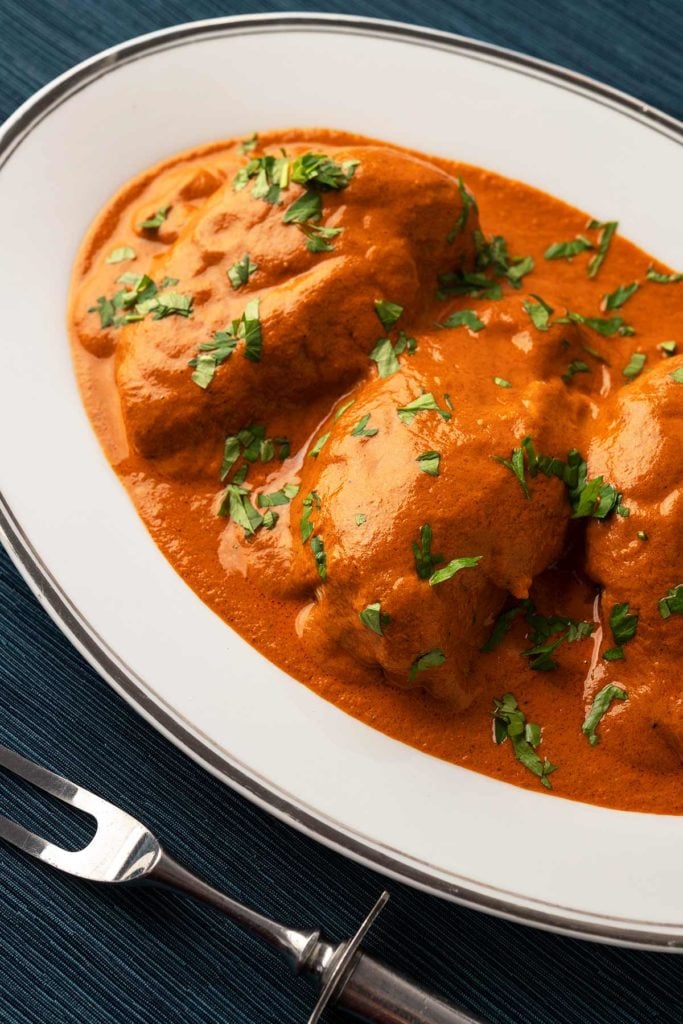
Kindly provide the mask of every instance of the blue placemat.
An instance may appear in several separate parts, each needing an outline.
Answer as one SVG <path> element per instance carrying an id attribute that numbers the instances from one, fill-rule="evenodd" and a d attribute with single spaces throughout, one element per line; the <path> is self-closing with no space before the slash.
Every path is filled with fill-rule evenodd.
<path id="1" fill-rule="evenodd" d="M 126 807 L 164 837 L 171 852 L 217 885 L 292 924 L 321 924 L 330 937 L 345 938 L 362 918 L 384 881 L 279 823 L 209 777 L 134 714 L 95 674 L 43 613 L 4 554 L 0 555 L 0 740 Z M 306 1020 L 314 992 L 305 978 L 293 981 L 278 960 L 214 913 L 180 897 L 155 892 L 98 890 L 56 875 L 0 846 L 0 1023 L 5 1024 L 148 1024 L 283 1024 Z M 131 36 L 183 21 L 226 14 L 299 9 L 361 14 L 415 21 L 517 48 L 592 75 L 680 117 L 683 110 L 683 5 L 665 0 L 521 0 L 420 4 L 418 0 L 303 4 L 157 0 L 0 0 L 0 118 L 52 77 L 96 51 Z M 683 958 L 607 948 L 553 936 L 484 916 L 390 883 L 393 901 L 366 944 L 398 967 L 497 1023 L 524 1022 L 543 1024 L 680 1024 Z M 29 824 L 48 823 L 53 839 L 78 838 L 73 826 L 35 795 L 0 777 L 0 807 Z"/>

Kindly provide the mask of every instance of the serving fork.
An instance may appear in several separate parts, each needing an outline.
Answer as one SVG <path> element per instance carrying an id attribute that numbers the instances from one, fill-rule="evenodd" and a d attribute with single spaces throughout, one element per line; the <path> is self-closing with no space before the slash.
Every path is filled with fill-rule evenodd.
<path id="1" fill-rule="evenodd" d="M 141 823 L 120 808 L 0 744 L 0 766 L 61 801 L 84 812 L 95 820 L 97 828 L 92 840 L 81 850 L 68 851 L 44 839 L 0 814 L 0 838 L 56 869 L 87 881 L 112 884 L 151 883 L 175 889 L 195 897 L 216 908 L 286 957 L 295 972 L 311 972 L 319 981 L 320 993 L 307 1024 L 317 1024 L 328 1005 L 375 1024 L 485 1024 L 479 1018 L 444 1002 L 360 950 L 361 941 L 390 897 L 384 891 L 352 938 L 335 945 L 322 940 L 318 930 L 297 930 L 272 920 L 211 887 L 171 858 L 162 848 L 157 838 Z"/>

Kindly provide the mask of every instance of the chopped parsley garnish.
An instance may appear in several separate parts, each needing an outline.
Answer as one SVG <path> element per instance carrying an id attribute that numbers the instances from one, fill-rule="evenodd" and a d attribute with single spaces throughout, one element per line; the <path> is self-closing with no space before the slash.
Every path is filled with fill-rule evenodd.
<path id="1" fill-rule="evenodd" d="M 443 665 L 446 660 L 444 652 L 440 648 L 435 648 L 424 654 L 417 657 L 413 662 L 409 670 L 408 679 L 412 682 L 420 672 Z"/>
<path id="2" fill-rule="evenodd" d="M 431 392 L 426 392 L 406 405 L 397 409 L 398 415 L 402 422 L 407 425 L 411 424 L 419 412 L 430 411 L 436 411 L 444 421 L 450 420 L 452 415 L 450 411 L 442 409 Z"/>
<path id="3" fill-rule="evenodd" d="M 443 323 L 435 324 L 440 328 L 455 328 L 463 326 L 467 327 L 471 331 L 476 333 L 483 329 L 485 325 L 473 310 L 465 309 L 450 314 Z"/>
<path id="4" fill-rule="evenodd" d="M 461 210 L 452 228 L 449 232 L 446 238 L 448 244 L 452 244 L 457 236 L 463 232 L 467 224 L 469 218 L 470 210 L 474 210 L 475 214 L 478 214 L 478 209 L 476 201 L 474 197 L 467 189 L 463 182 L 462 177 L 458 177 L 458 184 L 459 192 L 462 204 Z"/>
<path id="5" fill-rule="evenodd" d="M 241 141 L 238 147 L 238 151 L 244 155 L 246 155 L 258 146 L 258 135 L 255 131 L 251 136 Z"/>
<path id="6" fill-rule="evenodd" d="M 568 311 L 566 317 L 558 318 L 557 323 L 564 323 L 573 322 L 585 325 L 599 334 L 606 337 L 621 336 L 632 336 L 635 332 L 633 327 L 625 322 L 623 318 L 619 316 L 608 318 L 586 317 L 576 312 Z"/>
<path id="7" fill-rule="evenodd" d="M 390 330 L 402 315 L 404 307 L 392 302 L 385 300 L 375 300 L 374 305 L 375 311 L 377 316 L 385 330 Z"/>
<path id="8" fill-rule="evenodd" d="M 662 619 L 667 619 L 673 614 L 683 614 L 683 583 L 671 588 L 665 597 L 660 599 L 658 603 L 659 612 Z"/>
<path id="9" fill-rule="evenodd" d="M 314 526 L 310 521 L 313 511 L 321 509 L 321 498 L 317 491 L 312 491 L 304 497 L 302 503 L 303 507 L 303 511 L 300 522 L 300 528 L 302 543 L 306 544 L 314 530 Z"/>
<path id="10" fill-rule="evenodd" d="M 356 437 L 373 437 L 379 433 L 378 428 L 367 428 L 367 425 L 371 417 L 370 413 L 363 415 L 351 431 L 351 436 Z"/>
<path id="11" fill-rule="evenodd" d="M 558 664 L 552 655 L 563 642 L 572 643 L 591 636 L 595 628 L 595 623 L 575 620 L 560 616 L 543 616 L 536 612 L 533 604 L 529 603 L 525 610 L 525 618 L 531 629 L 529 637 L 533 646 L 521 652 L 523 656 L 529 658 L 529 667 L 537 671 L 550 671 L 557 668 Z"/>
<path id="12" fill-rule="evenodd" d="M 306 190 L 284 211 L 283 218 L 284 223 L 304 224 L 310 220 L 316 220 L 320 218 L 322 211 L 322 196 L 317 192 Z"/>
<path id="13" fill-rule="evenodd" d="M 248 462 L 253 463 L 259 461 L 264 464 L 277 459 L 281 462 L 289 456 L 291 448 L 290 440 L 281 437 L 267 438 L 264 425 L 252 424 L 235 435 L 226 437 L 224 444 L 224 450 L 220 473 L 220 480 L 225 480 L 241 455 Z"/>
<path id="14" fill-rule="evenodd" d="M 318 536 L 313 536 L 310 542 L 311 550 L 314 556 L 317 572 L 321 580 L 326 580 L 327 576 L 327 556 L 324 547 L 324 541 Z"/>
<path id="15" fill-rule="evenodd" d="M 590 368 L 584 361 L 578 360 L 573 360 L 568 366 L 566 371 L 562 375 L 562 379 L 565 383 L 569 383 L 576 374 L 581 373 L 591 373 Z"/>
<path id="16" fill-rule="evenodd" d="M 428 475 L 435 477 L 439 477 L 439 469 L 441 456 L 437 451 L 429 450 L 419 455 L 416 460 L 419 464 L 421 470 Z"/>
<path id="17" fill-rule="evenodd" d="M 165 221 L 171 208 L 170 204 L 155 211 L 157 212 L 142 222 L 139 227 L 144 230 L 155 231 L 159 229 Z"/>
<path id="18" fill-rule="evenodd" d="M 258 266 L 251 260 L 249 254 L 245 254 L 241 260 L 233 264 L 226 272 L 233 289 L 237 290 L 248 282 L 250 276 L 258 270 Z"/>
<path id="19" fill-rule="evenodd" d="M 164 278 L 159 287 L 147 274 L 139 275 L 127 271 L 117 279 L 117 283 L 125 285 L 110 299 L 102 296 L 97 299 L 97 304 L 87 311 L 99 313 L 101 327 L 105 328 L 110 326 L 119 327 L 129 323 L 141 321 L 149 314 L 155 321 L 174 314 L 188 317 L 192 314 L 193 297 L 173 291 L 159 291 L 177 283 L 177 279 Z"/>
<path id="20" fill-rule="evenodd" d="M 233 180 L 233 190 L 239 191 L 245 188 L 251 179 L 255 179 L 251 191 L 252 196 L 257 199 L 262 199 L 270 204 L 275 205 L 280 202 L 281 189 L 289 185 L 290 165 L 289 160 L 285 157 L 276 157 L 267 155 L 262 157 L 251 157 L 246 165 L 238 171 Z"/>
<path id="21" fill-rule="evenodd" d="M 433 574 L 436 566 L 445 560 L 444 556 L 440 554 L 433 554 L 431 550 L 432 538 L 432 530 L 430 524 L 425 524 L 420 529 L 420 535 L 419 542 L 413 542 L 412 547 L 418 577 L 423 580 L 429 580 Z"/>
<path id="22" fill-rule="evenodd" d="M 677 383 L 683 383 L 683 366 L 679 366 L 668 375 Z"/>
<path id="23" fill-rule="evenodd" d="M 510 257 L 506 240 L 501 236 L 494 236 L 488 241 L 480 231 L 474 230 L 473 235 L 476 252 L 476 270 L 480 271 L 488 269 L 497 277 L 503 277 L 509 285 L 516 289 L 520 288 L 523 277 L 533 269 L 535 263 L 531 257 Z"/>
<path id="24" fill-rule="evenodd" d="M 377 364 L 379 378 L 387 377 L 400 370 L 400 365 L 397 357 L 404 352 L 413 353 L 417 350 L 417 343 L 414 338 L 409 337 L 401 330 L 397 340 L 394 344 L 389 338 L 382 338 L 378 340 L 370 354 L 370 359 Z"/>
<path id="25" fill-rule="evenodd" d="M 331 435 L 329 431 L 319 437 L 309 452 L 309 456 L 313 458 L 317 458 Z"/>
<path id="26" fill-rule="evenodd" d="M 265 529 L 270 530 L 274 529 L 279 519 L 279 514 L 270 509 L 268 509 L 264 514 L 262 518 L 262 524 Z"/>
<path id="27" fill-rule="evenodd" d="M 294 159 L 291 166 L 291 180 L 302 185 L 324 189 L 339 190 L 347 187 L 360 161 L 350 160 L 340 164 L 332 160 L 324 154 L 307 152 Z"/>
<path id="28" fill-rule="evenodd" d="M 334 251 L 334 246 L 330 244 L 330 240 L 338 236 L 343 230 L 343 228 L 337 228 L 327 227 L 311 223 L 300 224 L 301 230 L 307 239 L 306 247 L 311 253 L 329 252 Z"/>
<path id="29" fill-rule="evenodd" d="M 611 662 L 612 661 L 625 660 L 625 654 L 622 646 L 618 646 L 610 648 L 605 651 L 602 656 L 604 660 Z"/>
<path id="30" fill-rule="evenodd" d="M 597 253 L 590 258 L 587 266 L 588 276 L 592 278 L 596 277 L 607 255 L 612 239 L 618 228 L 618 221 L 601 222 L 596 220 L 591 220 L 588 226 L 589 230 L 600 230 Z"/>
<path id="31" fill-rule="evenodd" d="M 582 731 L 593 747 L 600 741 L 596 731 L 599 724 L 614 700 L 624 701 L 628 699 L 628 693 L 619 686 L 612 684 L 608 684 L 597 694 L 593 700 L 591 708 L 582 726 Z"/>
<path id="32" fill-rule="evenodd" d="M 257 503 L 259 507 L 271 507 L 289 504 L 296 495 L 300 489 L 298 485 L 287 483 L 280 490 L 266 494 L 259 494 L 257 498 Z"/>
<path id="33" fill-rule="evenodd" d="M 228 517 L 243 528 L 246 536 L 252 536 L 263 524 L 263 518 L 253 506 L 249 497 L 250 491 L 239 483 L 233 483 L 227 484 L 218 512 L 219 516 Z"/>
<path id="34" fill-rule="evenodd" d="M 472 557 L 465 557 L 455 558 L 442 568 L 434 572 L 429 578 L 429 582 L 430 586 L 435 586 L 450 579 L 460 571 L 466 568 L 473 568 L 477 566 L 481 560 L 483 556 L 476 556 Z"/>
<path id="35" fill-rule="evenodd" d="M 349 399 L 340 406 L 336 411 L 334 415 L 334 422 L 338 421 L 338 420 L 348 408 L 349 408 L 355 403 L 355 399 Z"/>
<path id="36" fill-rule="evenodd" d="M 622 307 L 627 300 L 639 289 L 639 282 L 635 281 L 630 284 L 625 285 L 621 285 L 613 292 L 604 296 L 604 308 L 608 311 Z"/>
<path id="37" fill-rule="evenodd" d="M 520 288 L 523 277 L 530 273 L 534 268 L 534 259 L 530 256 L 518 257 L 513 258 L 505 274 L 509 284 L 516 288 Z"/>
<path id="38" fill-rule="evenodd" d="M 355 517 L 355 521 L 357 526 L 363 525 L 367 519 L 366 515 L 362 513 L 358 513 Z"/>
<path id="39" fill-rule="evenodd" d="M 503 294 L 501 285 L 497 281 L 493 281 L 482 272 L 471 273 L 463 271 L 451 271 L 438 275 L 439 288 L 437 292 L 437 297 L 440 301 L 449 296 L 463 296 L 496 300 L 501 299 Z"/>
<path id="40" fill-rule="evenodd" d="M 380 602 L 375 602 L 366 606 L 359 614 L 360 621 L 370 630 L 380 636 L 383 636 L 383 628 L 391 623 L 391 616 L 381 611 L 381 606 Z"/>
<path id="41" fill-rule="evenodd" d="M 525 600 L 516 606 L 508 610 L 501 613 L 497 618 L 490 636 L 486 643 L 482 646 L 481 651 L 488 653 L 494 650 L 509 632 L 515 619 L 524 611 L 532 606 L 531 601 Z"/>
<path id="42" fill-rule="evenodd" d="M 531 772 L 538 777 L 542 785 L 548 789 L 553 789 L 548 776 L 558 768 L 546 758 L 542 761 L 535 749 L 541 742 L 541 728 L 533 723 L 527 723 L 526 717 L 519 707 L 515 697 L 507 692 L 501 699 L 494 699 L 494 709 L 492 713 L 494 724 L 494 742 L 499 745 L 509 739 L 516 758 Z"/>
<path id="43" fill-rule="evenodd" d="M 646 360 L 646 355 L 642 353 L 633 353 L 628 363 L 624 368 L 622 372 L 624 377 L 631 381 L 638 377 L 644 367 Z"/>
<path id="44" fill-rule="evenodd" d="M 624 658 L 623 645 L 634 638 L 640 616 L 636 613 L 629 614 L 629 603 L 622 603 L 614 605 L 610 614 L 609 624 L 616 646 L 604 652 L 602 657 L 606 660 L 620 660 Z"/>
<path id="45" fill-rule="evenodd" d="M 231 327 L 214 333 L 211 341 L 200 344 L 198 356 L 190 361 L 189 365 L 194 368 L 191 380 L 205 390 L 213 380 L 217 368 L 231 356 L 240 340 L 244 340 L 244 356 L 251 361 L 260 361 L 262 350 L 262 335 L 259 314 L 259 299 L 257 298 L 248 302 L 240 318 L 232 321 Z"/>
<path id="46" fill-rule="evenodd" d="M 657 347 L 663 354 L 666 357 L 670 357 L 676 354 L 677 350 L 677 342 L 672 340 L 668 341 L 665 341 L 658 344 Z"/>
<path id="47" fill-rule="evenodd" d="M 550 318 L 554 311 L 552 306 L 548 305 L 539 295 L 533 294 L 530 296 L 537 301 L 533 302 L 526 300 L 523 304 L 523 309 L 530 317 L 534 326 L 541 331 L 548 331 L 550 324 Z"/>
<path id="48" fill-rule="evenodd" d="M 507 380 L 500 377 L 494 376 L 493 381 L 498 387 L 503 388 L 508 388 L 506 389 L 512 388 L 512 384 Z"/>
<path id="49" fill-rule="evenodd" d="M 132 260 L 136 258 L 135 250 L 129 246 L 121 246 L 123 247 L 116 248 L 107 256 L 105 262 L 108 264 L 117 264 L 125 261 Z"/>
<path id="50" fill-rule="evenodd" d="M 570 241 L 555 243 L 548 247 L 544 254 L 545 259 L 552 260 L 563 259 L 561 258 L 569 259 L 587 250 L 592 250 L 594 247 L 592 243 L 582 235 L 579 235 Z"/>
<path id="51" fill-rule="evenodd" d="M 494 461 L 498 462 L 511 471 L 519 483 L 525 498 L 530 499 L 530 493 L 528 485 L 525 478 L 525 472 L 524 453 L 522 447 L 513 448 L 510 459 L 506 459 L 499 456 L 493 456 Z"/>
<path id="52" fill-rule="evenodd" d="M 652 265 L 647 268 L 646 275 L 647 280 L 655 283 L 664 284 L 677 283 L 683 281 L 683 273 L 663 273 L 656 271 Z"/>

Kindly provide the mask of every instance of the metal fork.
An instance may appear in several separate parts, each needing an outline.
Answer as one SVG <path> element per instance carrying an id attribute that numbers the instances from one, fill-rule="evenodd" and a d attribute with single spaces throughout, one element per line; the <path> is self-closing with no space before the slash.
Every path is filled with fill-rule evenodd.
<path id="1" fill-rule="evenodd" d="M 294 971 L 314 973 L 320 984 L 320 996 L 307 1024 L 317 1024 L 325 1008 L 332 1005 L 373 1024 L 484 1024 L 480 1019 L 445 1003 L 361 951 L 360 943 L 389 898 L 384 891 L 353 937 L 335 946 L 323 941 L 318 930 L 304 931 L 289 928 L 256 912 L 212 888 L 172 859 L 162 848 L 156 837 L 142 824 L 116 806 L 0 745 L 0 766 L 95 819 L 98 828 L 90 843 L 81 850 L 67 851 L 0 815 L 0 838 L 58 870 L 89 881 L 114 884 L 149 882 L 183 891 L 215 907 L 286 956 Z"/>

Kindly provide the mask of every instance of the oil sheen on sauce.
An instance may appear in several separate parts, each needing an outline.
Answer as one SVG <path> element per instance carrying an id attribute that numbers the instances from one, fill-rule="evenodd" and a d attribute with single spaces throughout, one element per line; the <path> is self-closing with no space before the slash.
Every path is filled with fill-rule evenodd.
<path id="1" fill-rule="evenodd" d="M 126 184 L 95 219 L 76 260 L 69 309 L 73 354 L 83 400 L 103 448 L 160 550 L 205 603 L 259 650 L 322 697 L 377 729 L 433 755 L 526 788 L 623 809 L 683 814 L 683 689 L 681 685 L 683 549 L 681 510 L 683 499 L 683 283 L 665 279 L 671 272 L 611 229 L 555 198 L 492 172 L 331 130 L 299 129 L 210 144 L 167 159 Z M 507 693 L 535 730 L 515 734 L 515 714 L 499 721 L 495 743 L 492 710 Z M 604 705 L 591 743 L 583 726 L 599 693 Z M 497 622 L 500 643 L 489 643 Z"/>

